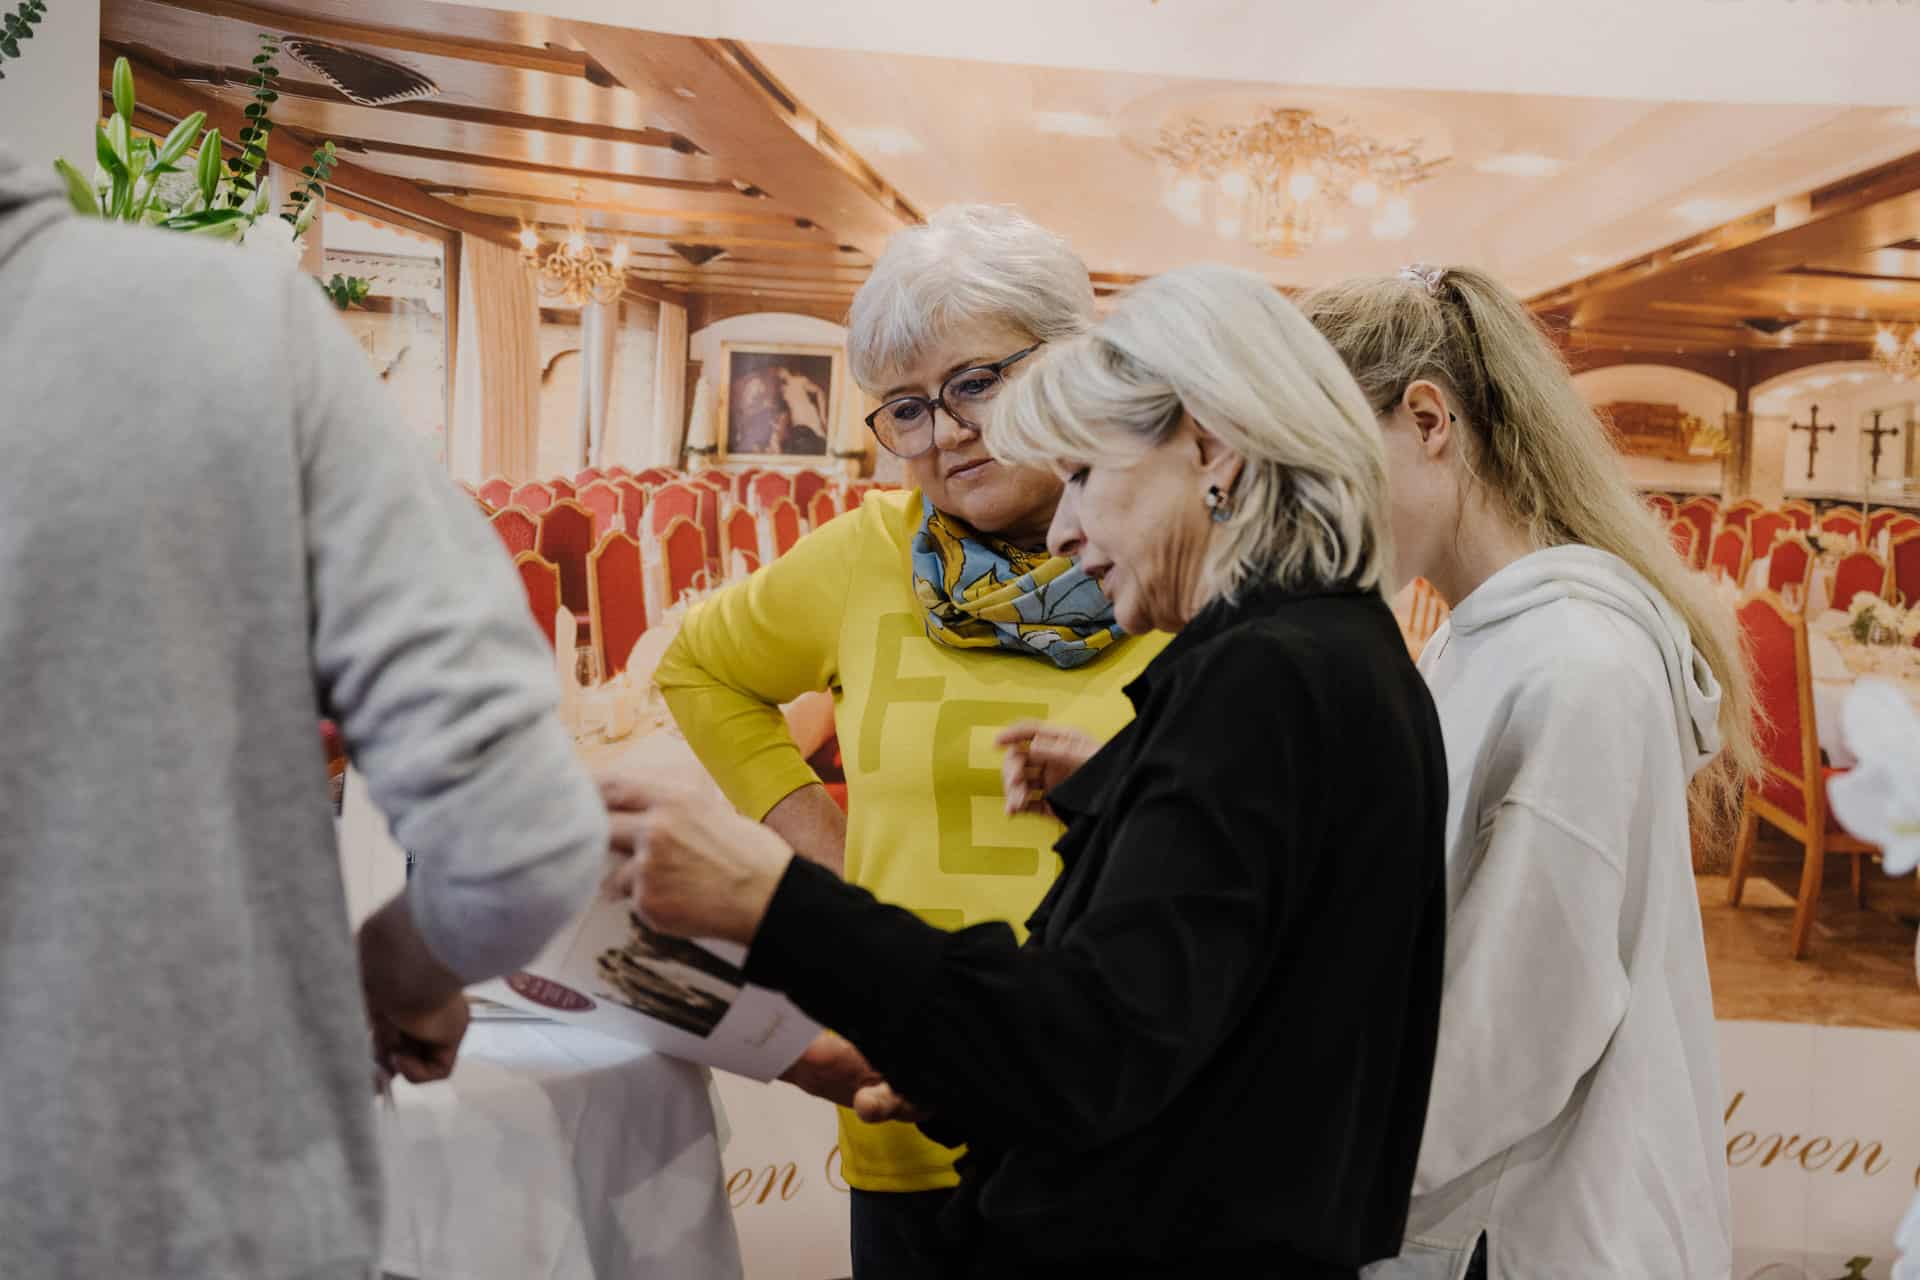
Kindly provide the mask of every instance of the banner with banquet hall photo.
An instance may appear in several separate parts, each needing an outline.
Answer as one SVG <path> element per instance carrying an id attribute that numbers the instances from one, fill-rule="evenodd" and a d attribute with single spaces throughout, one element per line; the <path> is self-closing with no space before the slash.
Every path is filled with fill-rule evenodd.
<path id="1" fill-rule="evenodd" d="M 409 430 L 486 515 L 554 652 L 569 730 L 588 765 L 645 762 L 703 777 L 650 676 L 689 607 L 757 571 L 906 473 L 870 430 L 847 348 L 849 305 L 890 238 L 950 202 L 1012 204 L 1064 237 L 1086 261 L 1100 311 L 1138 280 L 1191 261 L 1228 261 L 1291 292 L 1418 263 L 1477 263 L 1518 294 L 1556 338 L 1676 552 L 1732 605 L 1776 599 L 1793 730 L 1802 804 L 1847 757 L 1838 708 L 1863 676 L 1885 677 L 1920 704 L 1920 92 L 1911 86 L 1920 4 L 1791 0 L 1620 0 L 1603 7 L 1480 3 L 1479 23 L 1417 0 L 1334 11 L 1231 0 L 976 1 L 964 11 L 894 1 L 606 0 L 329 0 L 322 13 L 285 0 L 53 0 L 47 26 L 0 83 L 0 135 L 17 125 L 6 92 L 58 84 L 66 120 L 16 145 L 43 171 L 57 154 L 93 165 L 102 80 L 124 55 L 138 88 L 124 127 L 142 141 L 201 110 L 228 142 L 277 123 L 257 186 L 326 193 L 306 235 L 241 235 L 241 249 L 300 260 L 355 335 Z M 630 1274 L 645 1280 L 732 1280 L 736 1244 L 747 1280 L 841 1280 L 849 1274 L 848 1201 L 833 1108 L 775 1081 L 815 1028 L 783 998 L 744 982 L 739 952 L 656 933 L 618 902 L 587 910 L 519 974 L 481 988 L 460 1071 L 442 1086 L 394 1089 L 381 1115 L 389 1167 L 389 1273 L 415 1280 Z M 1758 816 L 1746 837 L 1699 833 L 1692 860 L 1717 1022 L 1737 1280 L 1888 1280 L 1897 1228 L 1920 1186 L 1919 880 L 1884 874 L 1876 850 Z M 407 864 L 335 732 L 329 737 L 350 920 L 405 886 Z M 798 746 L 836 799 L 851 804 L 828 691 L 781 708 Z M 1439 593 L 1418 582 L 1393 601 L 1412 653 L 1447 621 Z M 235 214 L 196 206 L 187 153 L 173 182 L 151 184 L 152 221 Z M 968 760 L 990 791 L 996 764 L 983 729 Z"/>

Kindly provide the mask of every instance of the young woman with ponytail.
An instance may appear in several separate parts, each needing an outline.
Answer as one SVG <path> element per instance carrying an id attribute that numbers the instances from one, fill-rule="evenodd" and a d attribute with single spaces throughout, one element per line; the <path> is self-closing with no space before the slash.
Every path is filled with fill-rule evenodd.
<path id="1" fill-rule="evenodd" d="M 1427 578 L 1453 610 L 1420 659 L 1440 712 L 1449 766 L 1448 927 L 1440 1042 L 1404 1250 L 1368 1277 L 1724 1277 L 1732 1266 L 1716 1034 L 1690 851 L 1690 827 L 1723 828 L 1755 759 L 1749 686 L 1733 616 L 1681 562 L 1637 497 L 1604 429 L 1549 339 L 1515 296 L 1477 270 L 1410 268 L 1395 276 L 1349 282 L 1308 295 L 1302 308 L 1346 361 L 1376 412 L 1386 445 L 1398 579 Z"/>

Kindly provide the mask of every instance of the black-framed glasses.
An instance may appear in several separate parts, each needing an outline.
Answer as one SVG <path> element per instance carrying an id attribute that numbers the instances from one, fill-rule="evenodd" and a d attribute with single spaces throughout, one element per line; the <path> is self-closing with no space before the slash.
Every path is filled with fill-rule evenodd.
<path id="1" fill-rule="evenodd" d="M 1045 344 L 1039 342 L 995 362 L 966 368 L 951 375 L 934 398 L 912 395 L 890 399 L 864 419 L 883 447 L 903 460 L 919 457 L 934 447 L 934 410 L 944 410 L 955 422 L 977 433 L 981 428 L 981 420 L 988 407 L 1004 387 L 1006 371 Z"/>

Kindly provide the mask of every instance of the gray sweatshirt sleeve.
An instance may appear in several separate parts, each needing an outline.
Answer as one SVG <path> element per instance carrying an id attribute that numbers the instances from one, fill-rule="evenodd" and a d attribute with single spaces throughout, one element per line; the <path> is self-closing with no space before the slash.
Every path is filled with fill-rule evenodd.
<path id="1" fill-rule="evenodd" d="M 315 676 L 322 705 L 329 708 L 396 839 L 416 860 L 408 892 L 415 925 L 435 957 L 467 982 L 497 976 L 524 964 L 595 891 L 608 843 L 605 808 L 554 713 L 559 698 L 551 651 L 533 621 L 509 559 L 476 508 L 397 418 L 349 332 L 310 281 L 289 275 L 289 382 L 301 487 Z"/>

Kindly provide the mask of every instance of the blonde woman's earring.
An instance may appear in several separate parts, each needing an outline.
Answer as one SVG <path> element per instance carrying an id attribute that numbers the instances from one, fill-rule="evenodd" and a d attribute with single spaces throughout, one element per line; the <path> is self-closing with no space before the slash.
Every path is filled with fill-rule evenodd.
<path id="1" fill-rule="evenodd" d="M 1204 501 L 1211 513 L 1211 518 L 1214 523 L 1226 523 L 1233 516 L 1234 506 L 1230 496 L 1217 485 L 1209 486 Z"/>

